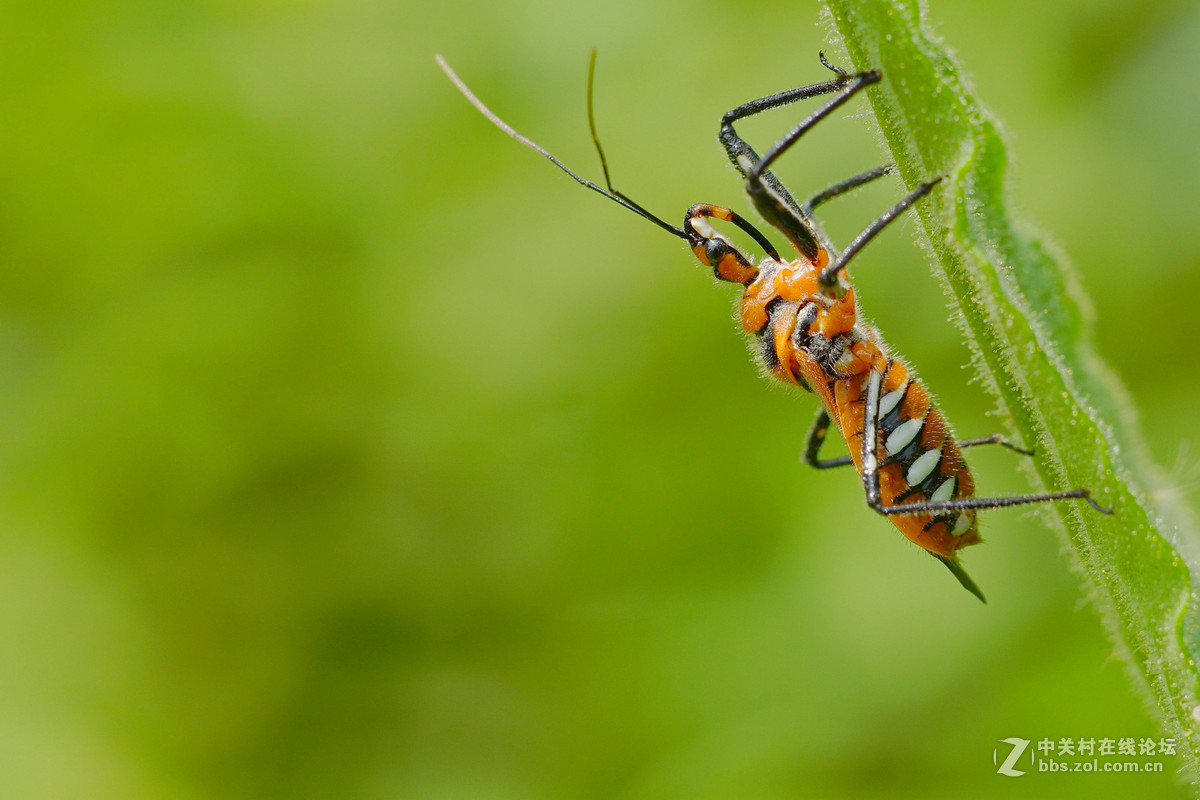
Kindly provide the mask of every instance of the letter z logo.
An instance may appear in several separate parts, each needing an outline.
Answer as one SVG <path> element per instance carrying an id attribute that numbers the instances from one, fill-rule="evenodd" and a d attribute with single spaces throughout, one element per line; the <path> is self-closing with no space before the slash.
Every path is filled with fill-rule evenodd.
<path id="1" fill-rule="evenodd" d="M 1030 744 L 1030 740 L 1018 738 L 1008 738 L 999 741 L 1013 746 L 1005 761 L 997 767 L 998 774 L 1014 777 L 1024 775 L 1025 771 L 1014 769 L 1014 766 Z M 998 748 L 993 751 L 993 763 L 998 763 Z"/>

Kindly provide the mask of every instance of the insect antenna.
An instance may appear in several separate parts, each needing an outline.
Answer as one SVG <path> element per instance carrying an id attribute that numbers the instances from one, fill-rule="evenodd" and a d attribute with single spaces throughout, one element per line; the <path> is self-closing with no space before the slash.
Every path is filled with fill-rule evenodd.
<path id="1" fill-rule="evenodd" d="M 508 135 L 546 158 L 580 184 L 602 195 L 655 224 L 673 235 L 690 242 L 693 238 L 682 228 L 669 224 L 617 190 L 612 187 L 605 158 L 596 131 L 592 109 L 592 91 L 596 54 L 593 49 L 589 66 L 588 83 L 588 116 L 592 137 L 598 152 L 605 177 L 606 188 L 578 175 L 547 150 L 518 132 L 486 106 L 467 86 L 440 54 L 435 56 L 435 60 L 448 77 L 475 108 L 497 127 Z"/>

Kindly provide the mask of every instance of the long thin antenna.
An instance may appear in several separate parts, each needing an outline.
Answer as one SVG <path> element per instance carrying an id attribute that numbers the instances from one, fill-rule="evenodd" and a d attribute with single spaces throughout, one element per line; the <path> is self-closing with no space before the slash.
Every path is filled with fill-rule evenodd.
<path id="1" fill-rule="evenodd" d="M 596 133 L 591 111 L 591 92 L 595 61 L 595 51 L 593 51 L 589 72 L 588 93 L 589 122 L 604 170 L 607 189 L 579 176 L 551 153 L 518 132 L 486 106 L 467 86 L 452 69 L 440 54 L 435 55 L 435 60 L 448 77 L 475 108 L 497 127 L 508 135 L 527 147 L 542 155 L 580 184 L 612 200 L 622 206 L 647 219 L 673 235 L 690 241 L 690 237 L 682 228 L 671 225 L 645 209 L 621 193 L 613 189 L 608 179 L 608 172 Z"/>
<path id="2" fill-rule="evenodd" d="M 613 190 L 604 152 L 599 139 L 595 122 L 593 99 L 594 76 L 597 57 L 597 49 L 593 48 L 590 54 L 587 85 L 587 113 L 590 132 L 601 164 L 606 184 L 611 192 Z"/>

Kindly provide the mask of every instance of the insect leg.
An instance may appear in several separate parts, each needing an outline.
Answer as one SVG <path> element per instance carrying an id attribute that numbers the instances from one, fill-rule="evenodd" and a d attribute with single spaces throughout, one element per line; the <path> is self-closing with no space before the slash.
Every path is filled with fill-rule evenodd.
<path id="1" fill-rule="evenodd" d="M 821 223 L 814 215 L 814 209 L 828 201 L 888 174 L 893 170 L 894 165 L 888 164 L 860 174 L 838 183 L 816 194 L 800 206 L 800 211 L 817 239 L 828 252 L 834 261 L 837 257 L 836 250 L 824 230 Z"/>
<path id="2" fill-rule="evenodd" d="M 829 81 L 794 89 L 760 98 L 741 105 L 727 112 L 722 118 L 719 137 L 734 165 L 748 178 L 760 161 L 757 154 L 733 129 L 732 124 L 736 121 L 799 101 L 836 92 L 856 82 L 876 83 L 882 75 L 877 71 L 852 75 L 829 64 L 821 54 L 822 63 L 834 71 L 837 77 Z M 823 110 L 817 112 L 822 118 L 834 109 Z M 811 127 L 814 121 L 803 128 Z M 765 163 L 759 170 L 765 169 Z"/>
<path id="3" fill-rule="evenodd" d="M 719 138 L 733 163 L 747 180 L 747 190 L 760 214 L 772 225 L 779 229 L 805 256 L 815 259 L 822 247 L 829 249 L 812 227 L 800 205 L 767 167 L 815 124 L 833 112 L 865 87 L 881 80 L 881 73 L 876 70 L 851 75 L 829 64 L 822 55 L 822 62 L 837 74 L 833 80 L 780 93 L 749 102 L 726 113 L 722 118 Z M 798 101 L 826 94 L 835 94 L 827 103 L 795 127 L 760 158 L 750 145 L 734 130 L 733 123 L 743 118 Z"/>
<path id="4" fill-rule="evenodd" d="M 920 184 L 914 190 L 873 222 L 851 242 L 840 256 L 822 270 L 818 278 L 818 286 L 826 292 L 837 286 L 839 273 L 859 251 L 892 222 L 941 181 L 943 177 L 938 177 Z"/>
<path id="5" fill-rule="evenodd" d="M 805 451 L 802 458 L 805 463 L 817 469 L 823 469 L 853 464 L 853 458 L 846 456 L 823 460 L 818 457 L 819 451 L 825 440 L 831 421 L 828 413 L 822 410 L 818 414 L 807 436 Z M 956 442 L 959 449 L 991 444 L 998 444 L 1008 449 L 1023 455 L 1034 455 L 1033 451 L 1024 449 L 1012 444 L 1001 434 L 994 434 L 990 436 Z"/>
<path id="6" fill-rule="evenodd" d="M 1083 499 L 1097 511 L 1107 514 L 1112 514 L 1114 509 L 1102 507 L 1092 497 L 1089 489 L 1075 489 L 1059 492 L 992 498 L 971 498 L 939 502 L 925 501 L 885 506 L 879 503 L 871 503 L 873 509 L 879 513 L 887 515 L 936 514 L 945 512 L 999 508 L 1071 499 Z M 878 483 L 878 474 L 874 478 Z"/>
<path id="7" fill-rule="evenodd" d="M 806 450 L 803 456 L 804 462 L 815 468 L 821 469 L 852 464 L 853 460 L 848 456 L 825 460 L 818 459 L 817 455 L 826 435 L 830 421 L 828 414 L 822 410 L 815 421 L 808 435 Z M 957 446 L 961 449 L 990 444 L 998 444 L 1019 454 L 1033 456 L 1033 451 L 1017 447 L 1010 442 L 1001 434 L 993 434 L 987 437 L 958 441 Z"/>
<path id="8" fill-rule="evenodd" d="M 1010 442 L 1001 434 L 991 434 L 993 435 L 958 442 L 957 444 L 960 449 L 983 445 L 994 444 L 998 444 L 1016 453 L 1028 456 L 1034 455 L 1034 451 L 1025 449 L 1018 447 Z"/>
<path id="9" fill-rule="evenodd" d="M 876 426 L 879 408 L 879 395 L 882 376 L 872 368 L 868 378 L 864 412 L 864 424 L 861 457 L 861 475 L 868 503 L 875 512 L 888 516 L 895 515 L 929 514 L 934 515 L 950 512 L 998 508 L 1070 499 L 1083 499 L 1100 513 L 1113 514 L 1112 508 L 1105 508 L 1092 499 L 1088 489 L 1076 489 L 1059 492 L 992 498 L 970 498 L 941 501 L 923 501 L 886 505 L 882 504 L 878 461 L 876 455 L 877 440 Z"/>
<path id="10" fill-rule="evenodd" d="M 882 74 L 879 70 L 872 70 L 851 75 L 837 69 L 838 77 L 834 81 L 818 85 L 823 86 L 831 84 L 838 88 L 837 94 L 823 106 L 797 125 L 767 151 L 750 170 L 742 170 L 748 179 L 757 178 L 780 156 L 790 148 L 801 136 L 863 89 L 881 80 Z M 723 120 L 723 132 L 729 123 L 752 113 L 756 113 L 767 108 L 774 108 L 793 100 L 789 99 L 782 102 L 770 102 L 766 105 L 749 112 L 739 114 L 738 112 L 753 104 L 748 104 L 728 113 Z M 829 93 L 827 89 L 819 93 Z M 728 125 L 729 130 L 732 134 L 732 127 Z M 818 87 L 807 87 L 811 90 Z M 770 97 L 763 100 L 770 101 Z M 744 165 L 738 164 L 740 169 Z"/>
<path id="11" fill-rule="evenodd" d="M 805 450 L 803 454 L 803 461 L 816 469 L 824 469 L 852 464 L 854 460 L 849 456 L 823 460 L 818 458 L 819 451 L 826 437 L 832 419 L 824 409 L 818 413 L 808 434 Z"/>
<path id="12" fill-rule="evenodd" d="M 879 412 L 880 390 L 883 376 L 872 366 L 868 377 L 866 397 L 864 403 L 864 423 L 861 448 L 860 472 L 869 505 L 878 512 L 882 513 L 881 493 L 876 452 L 877 446 L 876 441 L 877 437 L 876 428 Z"/>
<path id="13" fill-rule="evenodd" d="M 810 218 L 815 208 L 836 197 L 866 184 L 892 172 L 894 165 L 887 164 L 865 172 L 838 183 L 820 192 L 801 205 L 801 211 Z"/>

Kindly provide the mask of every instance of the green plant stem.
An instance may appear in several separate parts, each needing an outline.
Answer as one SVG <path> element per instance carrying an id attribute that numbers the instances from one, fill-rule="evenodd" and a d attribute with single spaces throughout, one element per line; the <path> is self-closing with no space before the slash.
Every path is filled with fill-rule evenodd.
<path id="1" fill-rule="evenodd" d="M 871 105 L 900 176 L 910 188 L 931 176 L 946 175 L 941 189 L 917 207 L 919 224 L 935 258 L 935 269 L 960 307 L 959 322 L 973 349 L 975 368 L 998 400 L 1012 430 L 1037 452 L 1035 478 L 1047 491 L 1089 486 L 1100 503 L 1114 507 L 1110 517 L 1081 504 L 1053 503 L 1090 598 L 1134 679 L 1160 713 L 1165 731 L 1175 738 L 1181 764 L 1193 779 L 1200 774 L 1200 750 L 1193 713 L 1198 675 L 1194 660 L 1198 642 L 1191 575 L 1200 574 L 1196 533 L 1186 512 L 1167 496 L 1154 495 L 1158 505 L 1151 509 L 1146 489 L 1157 481 L 1123 390 L 1093 350 L 1077 282 L 1038 239 L 1009 217 L 1005 202 L 1006 148 L 993 117 L 975 98 L 945 47 L 922 26 L 923 6 L 916 0 L 825 0 L 855 69 L 882 68 L 885 80 L 869 93 Z"/>

